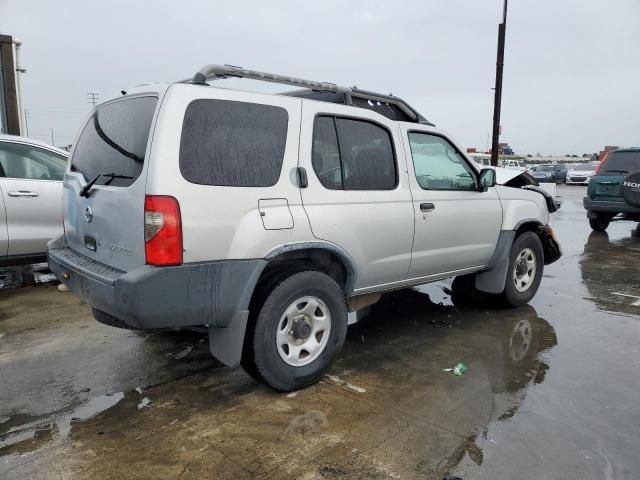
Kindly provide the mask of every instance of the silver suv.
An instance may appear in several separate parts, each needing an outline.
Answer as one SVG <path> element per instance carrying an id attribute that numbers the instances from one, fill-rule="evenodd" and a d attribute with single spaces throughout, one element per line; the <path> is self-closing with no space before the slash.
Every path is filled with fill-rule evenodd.
<path id="1" fill-rule="evenodd" d="M 207 326 L 212 354 L 229 366 L 242 365 L 251 375 L 284 392 L 317 382 L 342 349 L 350 312 L 375 303 L 381 293 L 456 276 L 453 293 L 487 292 L 514 306 L 526 304 L 538 290 L 544 265 L 557 260 L 561 253 L 548 222 L 552 202 L 522 178 L 510 186 L 495 186 L 496 170 L 478 168 L 456 143 L 399 98 L 326 83 L 303 80 L 227 66 L 208 65 L 191 79 L 163 86 L 144 86 L 97 107 L 86 121 L 75 144 L 64 182 L 64 235 L 49 243 L 49 264 L 60 280 L 92 306 L 97 321 L 131 330 Z M 226 77 L 249 78 L 303 87 L 291 93 L 272 95 L 209 87 L 207 82 Z"/>

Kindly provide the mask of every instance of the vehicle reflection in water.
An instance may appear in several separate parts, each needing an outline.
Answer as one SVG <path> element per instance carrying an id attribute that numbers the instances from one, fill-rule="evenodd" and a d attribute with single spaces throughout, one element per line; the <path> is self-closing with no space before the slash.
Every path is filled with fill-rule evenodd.
<path id="1" fill-rule="evenodd" d="M 638 315 L 638 306 L 631 305 L 636 301 L 640 300 L 640 277 L 637 273 L 637 259 L 640 255 L 640 225 L 622 238 L 611 240 L 606 232 L 591 232 L 584 247 L 584 253 L 580 259 L 579 264 L 582 279 L 590 298 L 595 304 L 598 309 L 615 313 L 632 314 Z"/>
<path id="2" fill-rule="evenodd" d="M 350 327 L 345 349 L 329 375 L 318 384 L 293 394 L 279 394 L 257 384 L 239 371 L 226 369 L 198 373 L 144 390 L 127 392 L 115 406 L 85 421 L 71 421 L 70 442 L 94 453 L 81 461 L 81 477 L 102 478 L 129 474 L 132 465 L 149 476 L 179 474 L 188 463 L 191 474 L 206 476 L 215 473 L 219 478 L 251 476 L 261 478 L 335 477 L 386 478 L 392 474 L 402 478 L 443 477 L 466 455 L 480 465 L 483 460 L 483 436 L 493 422 L 508 420 L 516 414 L 530 386 L 543 381 L 549 367 L 545 352 L 557 345 L 555 331 L 530 305 L 518 309 L 456 308 L 438 286 L 388 293 L 372 308 L 369 317 Z M 459 377 L 443 370 L 463 361 L 469 369 Z M 75 463 L 67 459 L 64 467 L 73 477 Z M 150 399 L 144 408 L 140 408 L 142 397 Z M 3 454 L 18 453 L 9 448 Z"/>

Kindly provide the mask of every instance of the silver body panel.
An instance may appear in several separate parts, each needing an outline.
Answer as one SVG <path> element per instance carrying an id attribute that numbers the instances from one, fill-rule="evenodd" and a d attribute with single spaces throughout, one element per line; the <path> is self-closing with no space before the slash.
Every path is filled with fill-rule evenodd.
<path id="1" fill-rule="evenodd" d="M 142 87 L 136 95 L 157 95 L 159 99 L 151 129 L 143 172 L 129 188 L 96 186 L 88 200 L 77 195 L 85 182 L 81 175 L 68 170 L 65 178 L 64 207 L 66 238 L 69 247 L 87 257 L 125 272 L 144 265 L 143 207 L 145 195 L 170 195 L 178 200 L 182 216 L 184 263 L 267 258 L 270 252 L 287 246 L 312 242 L 338 248 L 353 259 L 357 273 L 354 293 L 399 288 L 484 269 L 494 253 L 501 230 L 514 229 L 523 218 L 545 225 L 548 221 L 548 213 L 542 196 L 534 192 L 499 186 L 483 191 L 424 191 L 417 184 L 406 132 L 417 130 L 442 136 L 463 152 L 451 138 L 436 128 L 421 124 L 393 121 L 373 111 L 350 106 L 312 100 L 185 84 L 158 87 Z M 184 115 L 189 103 L 199 99 L 217 99 L 277 106 L 287 110 L 288 125 L 283 164 L 277 184 L 269 187 L 223 187 L 191 183 L 182 176 L 179 165 L 180 143 Z M 374 191 L 328 190 L 322 186 L 313 169 L 311 155 L 314 117 L 322 113 L 367 120 L 385 127 L 392 135 L 397 164 L 398 184 L 393 190 Z M 308 175 L 308 187 L 299 189 L 297 167 L 303 167 Z M 92 235 L 98 242 L 97 252 L 89 251 L 84 244 L 84 235 Z M 422 213 L 419 206 L 424 201 L 435 203 L 434 212 Z M 478 173 L 481 168 L 461 152 L 467 163 Z M 89 224 L 85 217 L 86 207 L 91 207 L 93 219 Z"/>
<path id="2" fill-rule="evenodd" d="M 8 176 L 0 176 L 0 259 L 7 256 L 12 257 L 42 254 L 46 253 L 48 241 L 62 233 L 62 181 L 38 179 L 20 178 Z M 25 146 L 63 157 L 67 157 L 67 152 L 34 140 L 15 136 L 0 135 L 0 150 L 4 145 L 15 144 Z"/>

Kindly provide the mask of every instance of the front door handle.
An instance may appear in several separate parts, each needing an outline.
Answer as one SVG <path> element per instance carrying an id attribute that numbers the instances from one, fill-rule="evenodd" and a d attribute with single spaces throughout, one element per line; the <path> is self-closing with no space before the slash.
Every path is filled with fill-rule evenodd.
<path id="1" fill-rule="evenodd" d="M 420 206 L 420 210 L 423 212 L 429 212 L 435 210 L 435 205 L 432 203 L 421 203 Z"/>
<path id="2" fill-rule="evenodd" d="M 37 197 L 40 195 L 36 192 L 32 191 L 18 190 L 20 191 L 12 191 L 8 192 L 8 195 L 12 197 Z"/>

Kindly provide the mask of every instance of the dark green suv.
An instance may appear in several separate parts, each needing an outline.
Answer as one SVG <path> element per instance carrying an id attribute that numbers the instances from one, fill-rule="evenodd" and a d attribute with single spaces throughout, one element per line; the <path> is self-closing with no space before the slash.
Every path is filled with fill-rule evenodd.
<path id="1" fill-rule="evenodd" d="M 590 180 L 588 185 L 587 194 L 583 201 L 592 230 L 605 231 L 613 218 L 620 214 L 622 219 L 640 222 L 640 148 L 632 148 L 630 149 L 619 149 L 609 152 L 600 164 L 595 174 Z"/>

